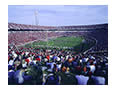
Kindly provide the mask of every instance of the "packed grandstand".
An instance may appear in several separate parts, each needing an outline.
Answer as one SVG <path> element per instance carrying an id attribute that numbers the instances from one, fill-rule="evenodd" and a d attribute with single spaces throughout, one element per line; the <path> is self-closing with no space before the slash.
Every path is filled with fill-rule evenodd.
<path id="1" fill-rule="evenodd" d="M 20 24 L 12 23 L 8 23 L 8 84 L 11 85 L 107 85 L 108 83 L 108 24 L 83 25 L 77 26 L 41 26 Z"/>

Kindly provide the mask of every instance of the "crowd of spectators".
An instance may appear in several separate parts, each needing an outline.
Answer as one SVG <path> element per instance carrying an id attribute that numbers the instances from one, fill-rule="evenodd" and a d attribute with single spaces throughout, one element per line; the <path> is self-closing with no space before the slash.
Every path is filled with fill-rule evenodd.
<path id="1" fill-rule="evenodd" d="M 27 43 L 32 41 L 41 40 L 46 40 L 46 38 L 50 38 L 48 39 L 53 38 L 59 37 L 63 35 L 63 33 L 57 32 L 52 32 L 40 31 L 42 32 L 36 31 L 9 31 L 8 36 L 8 44 L 12 44 L 19 45 Z"/>
<path id="2" fill-rule="evenodd" d="M 36 48 L 38 49 L 28 48 L 22 48 L 24 47 L 18 48 L 17 47 L 12 45 L 8 47 L 8 84 L 19 85 L 17 84 L 32 85 L 103 85 L 108 84 L 108 57 L 102 53 L 90 53 L 82 54 L 84 53 L 77 54 L 73 51 L 68 51 L 60 49 L 59 50 L 55 49 L 43 49 Z"/>

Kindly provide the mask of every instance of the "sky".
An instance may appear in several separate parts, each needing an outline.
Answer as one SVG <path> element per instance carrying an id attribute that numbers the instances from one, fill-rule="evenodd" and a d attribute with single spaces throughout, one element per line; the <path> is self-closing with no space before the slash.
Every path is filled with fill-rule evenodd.
<path id="1" fill-rule="evenodd" d="M 37 17 L 37 20 L 39 25 L 50 26 L 59 26 L 76 25 L 82 25 L 99 24 L 108 23 L 108 6 L 106 5 L 9 5 L 8 8 L 8 22 L 23 24 L 26 24 L 35 25 L 36 23 L 35 19 Z M 35 18 L 35 11 L 36 13 L 37 11 L 37 15 Z"/>

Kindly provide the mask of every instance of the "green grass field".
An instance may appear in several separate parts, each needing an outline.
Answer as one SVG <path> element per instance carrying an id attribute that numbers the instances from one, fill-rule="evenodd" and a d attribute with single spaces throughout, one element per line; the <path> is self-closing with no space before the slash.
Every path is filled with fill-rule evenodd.
<path id="1" fill-rule="evenodd" d="M 29 47 L 32 46 L 30 47 L 35 48 L 39 46 L 42 47 L 40 46 L 44 47 L 48 47 L 53 48 L 51 47 L 58 48 L 63 48 L 61 49 L 66 48 L 64 49 L 68 48 L 66 49 L 70 48 L 74 48 L 72 49 L 78 52 L 84 51 L 88 49 L 94 45 L 96 43 L 94 41 L 88 42 L 86 41 L 83 45 L 82 40 L 86 39 L 82 37 L 75 37 L 71 36 L 73 37 L 59 37 L 54 39 L 54 38 L 47 41 L 38 41 L 31 43 L 25 45 L 25 47 Z"/>

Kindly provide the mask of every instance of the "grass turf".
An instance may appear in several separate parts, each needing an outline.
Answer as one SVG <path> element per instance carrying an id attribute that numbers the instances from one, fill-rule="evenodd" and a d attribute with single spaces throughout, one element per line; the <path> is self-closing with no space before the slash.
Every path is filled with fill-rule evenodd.
<path id="1" fill-rule="evenodd" d="M 78 38 L 74 37 L 60 37 L 46 41 L 34 42 L 33 41 L 33 46 L 36 45 L 42 45 L 47 46 L 45 45 L 50 46 L 64 47 L 73 47 L 80 44 L 82 42 L 83 38 L 81 37 L 76 37 Z"/>
<path id="2" fill-rule="evenodd" d="M 93 41 L 87 42 L 87 41 L 84 43 L 81 42 L 86 38 L 82 37 L 77 37 L 71 36 L 73 37 L 60 37 L 51 39 L 47 41 L 36 41 L 32 43 L 26 44 L 25 47 L 30 47 L 31 45 L 32 48 L 36 48 L 38 46 L 47 47 L 45 46 L 50 47 L 55 47 L 64 48 L 64 47 L 68 48 L 72 48 L 76 51 L 79 52 L 84 51 L 88 49 L 94 45 L 95 43 L 95 41 Z"/>

